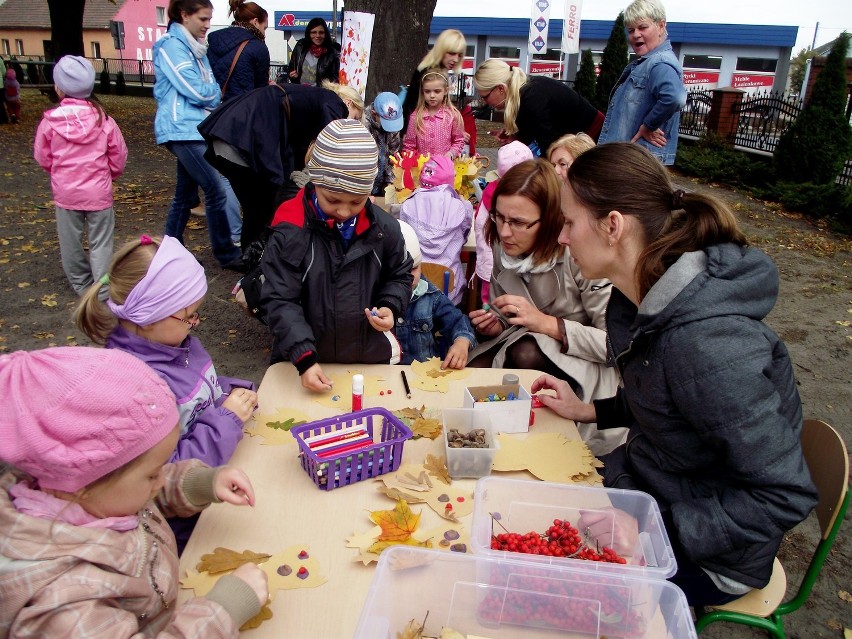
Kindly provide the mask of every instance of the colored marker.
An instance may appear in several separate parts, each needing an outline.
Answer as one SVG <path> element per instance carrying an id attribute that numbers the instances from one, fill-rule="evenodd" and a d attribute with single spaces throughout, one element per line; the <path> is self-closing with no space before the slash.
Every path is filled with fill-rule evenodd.
<path id="1" fill-rule="evenodd" d="M 405 393 L 406 391 L 406 397 L 411 400 L 411 390 L 409 384 L 405 371 L 401 371 L 402 380 L 404 385 Z"/>

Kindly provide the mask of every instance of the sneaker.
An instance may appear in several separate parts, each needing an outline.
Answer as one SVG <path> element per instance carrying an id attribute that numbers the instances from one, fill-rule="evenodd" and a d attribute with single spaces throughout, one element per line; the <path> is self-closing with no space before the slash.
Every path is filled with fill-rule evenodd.
<path id="1" fill-rule="evenodd" d="M 221 266 L 224 269 L 244 273 L 248 272 L 248 266 L 241 257 Z"/>

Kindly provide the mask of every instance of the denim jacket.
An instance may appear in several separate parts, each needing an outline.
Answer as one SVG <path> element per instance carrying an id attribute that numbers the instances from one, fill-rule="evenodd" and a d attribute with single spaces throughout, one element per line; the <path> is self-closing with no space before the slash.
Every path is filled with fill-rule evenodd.
<path id="1" fill-rule="evenodd" d="M 672 50 L 671 43 L 667 40 L 650 53 L 635 60 L 627 65 L 612 92 L 598 144 L 623 141 L 630 142 L 642 124 L 652 130 L 663 129 L 667 142 L 665 147 L 656 147 L 641 138 L 637 143 L 648 149 L 666 165 L 674 164 L 676 153 L 680 111 L 686 100 L 686 93 L 682 80 L 682 69 Z"/>
<path id="2" fill-rule="evenodd" d="M 404 316 L 398 318 L 394 331 L 402 349 L 401 364 L 409 364 L 413 361 L 425 361 L 432 357 L 440 357 L 437 339 L 434 334 L 439 331 L 448 338 L 450 344 L 460 337 L 468 338 L 471 349 L 477 344 L 472 327 L 467 316 L 452 304 L 448 297 L 428 281 L 427 291 L 419 297 L 413 297 Z"/>

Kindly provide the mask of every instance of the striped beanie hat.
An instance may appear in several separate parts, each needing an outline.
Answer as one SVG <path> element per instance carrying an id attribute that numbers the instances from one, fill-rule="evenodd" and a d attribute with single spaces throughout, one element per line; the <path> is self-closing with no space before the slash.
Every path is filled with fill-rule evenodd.
<path id="1" fill-rule="evenodd" d="M 331 121 L 319 134 L 313 146 L 306 168 L 312 182 L 316 185 L 333 191 L 354 194 L 370 194 L 378 169 L 378 149 L 373 137 L 360 121 L 351 119 Z"/>

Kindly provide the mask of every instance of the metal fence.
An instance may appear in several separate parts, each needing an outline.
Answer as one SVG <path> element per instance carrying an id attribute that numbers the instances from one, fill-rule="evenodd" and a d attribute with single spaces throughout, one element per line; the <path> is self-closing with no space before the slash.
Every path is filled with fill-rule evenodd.
<path id="1" fill-rule="evenodd" d="M 773 153 L 781 136 L 798 117 L 802 109 L 802 100 L 780 92 L 767 91 L 756 93 L 743 99 L 734 109 L 734 114 L 737 118 L 737 131 L 733 141 L 735 146 Z"/>
<path id="2" fill-rule="evenodd" d="M 686 103 L 681 112 L 679 128 L 679 135 L 698 138 L 702 136 L 707 130 L 706 122 L 709 115 L 712 102 L 712 95 L 710 91 L 706 90 L 692 90 L 687 93 Z"/>

